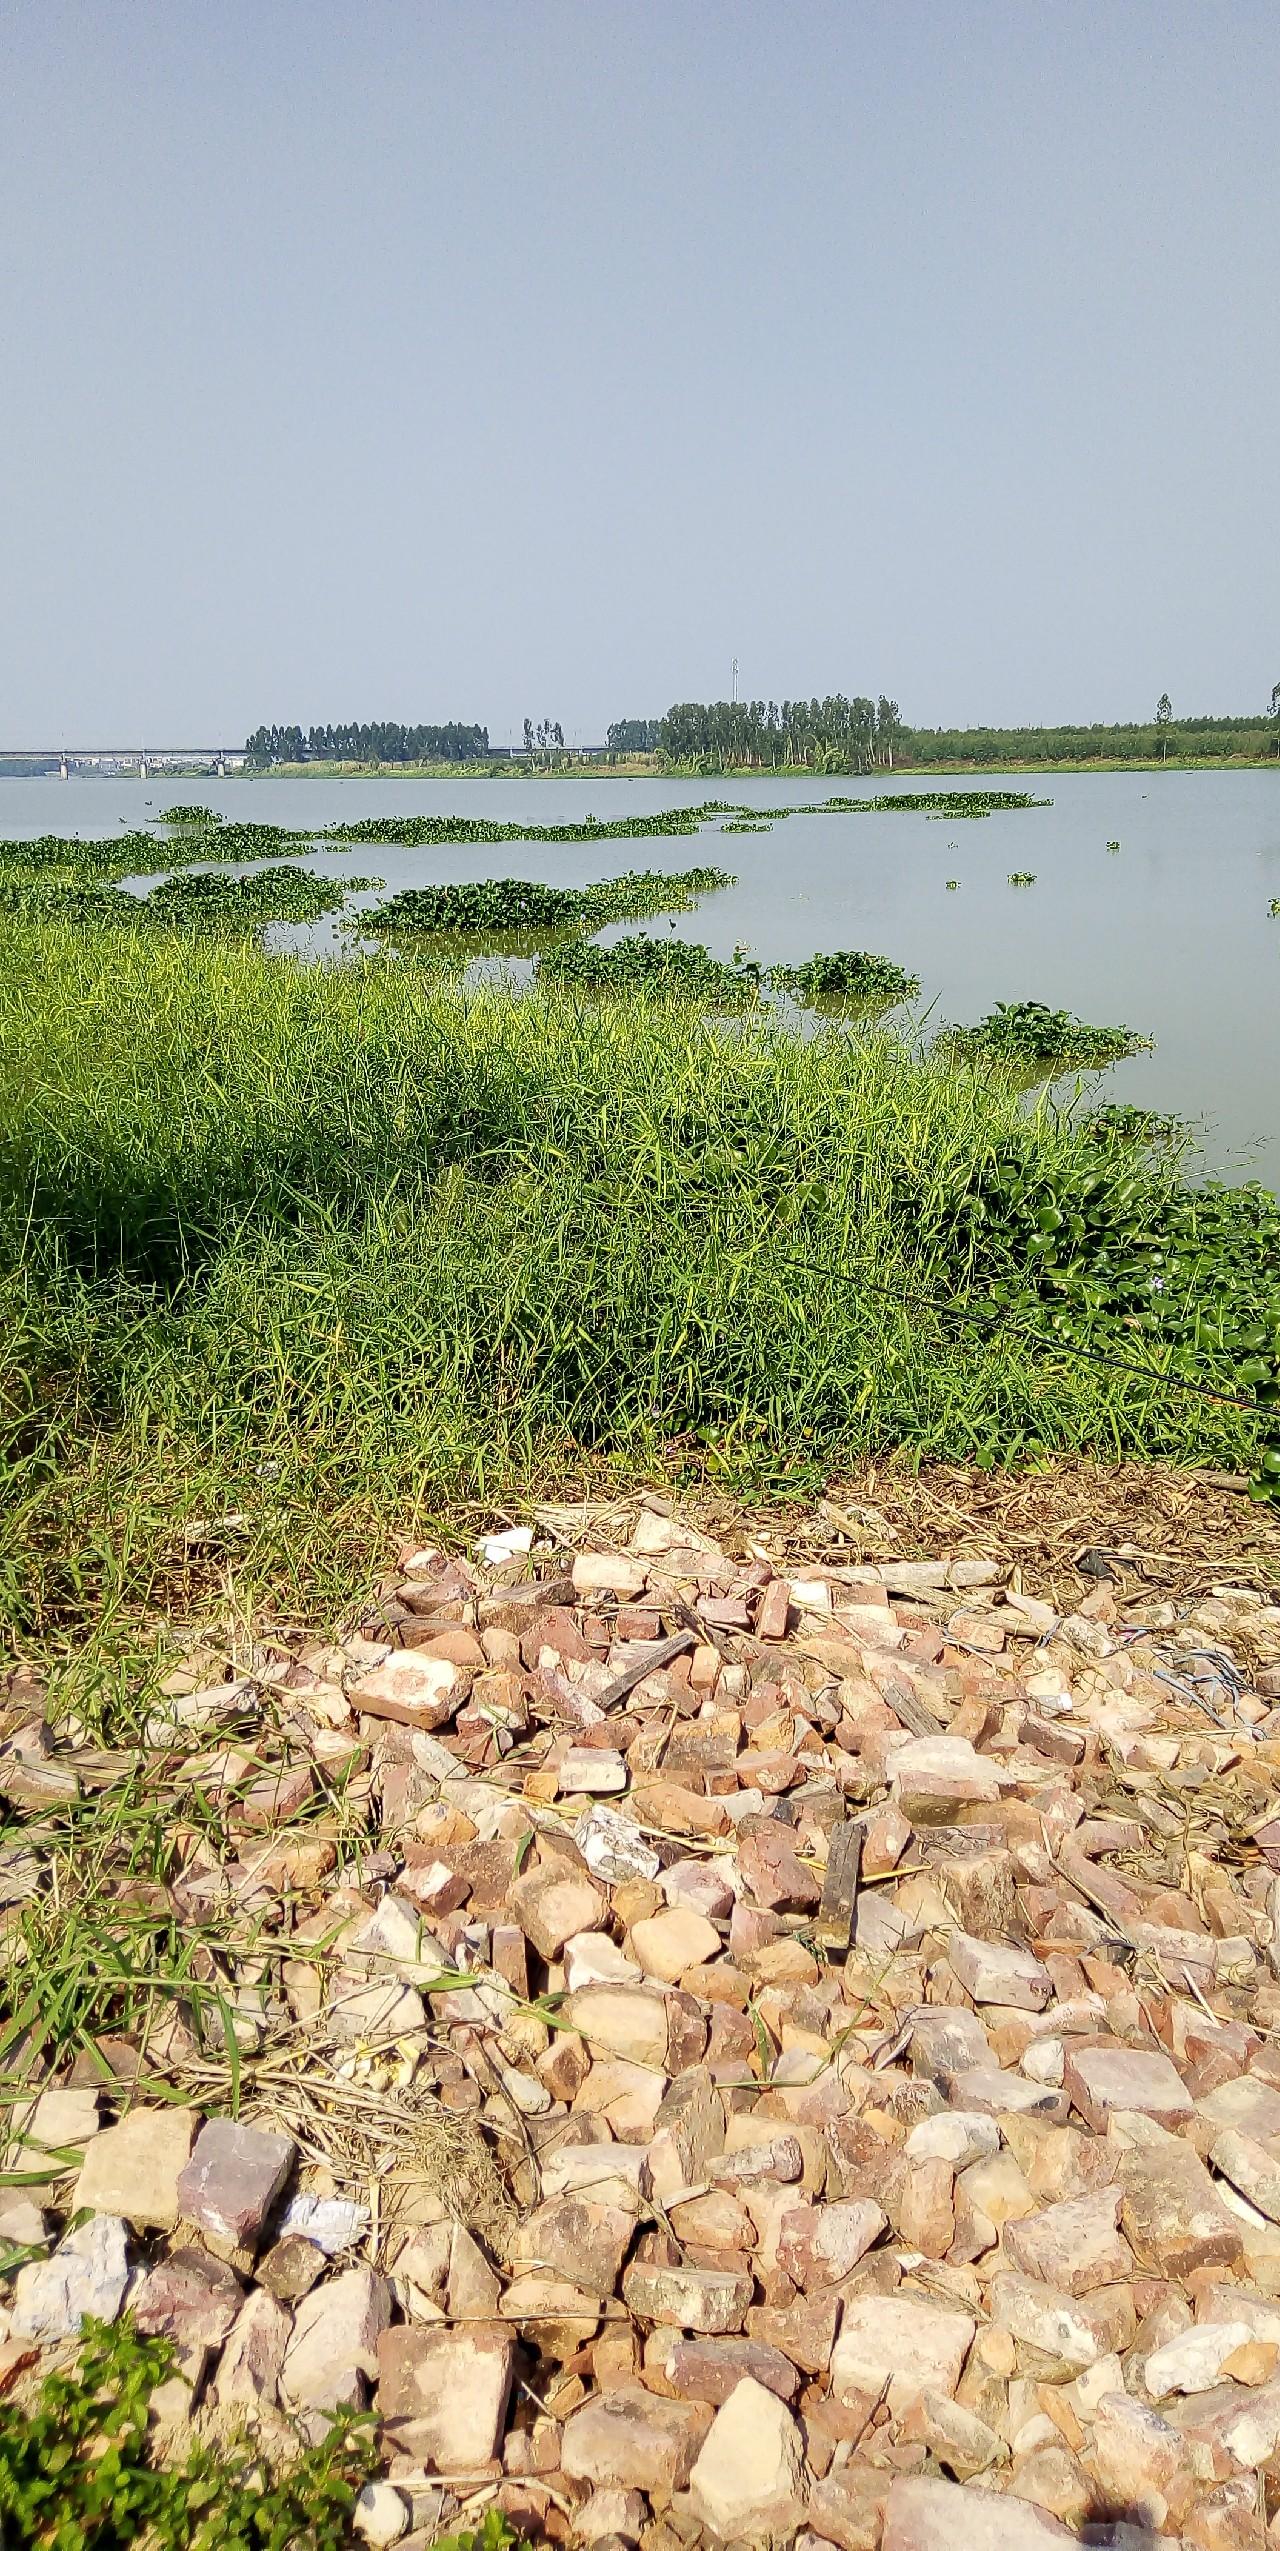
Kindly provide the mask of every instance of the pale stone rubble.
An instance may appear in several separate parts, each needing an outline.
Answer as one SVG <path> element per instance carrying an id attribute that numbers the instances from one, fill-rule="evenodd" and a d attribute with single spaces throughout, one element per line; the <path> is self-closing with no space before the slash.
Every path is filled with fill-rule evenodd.
<path id="1" fill-rule="evenodd" d="M 358 1631 L 329 1645 L 266 1640 L 251 1675 L 220 1681 L 198 1662 L 171 1675 L 146 1740 L 182 1784 L 225 1799 L 225 1848 L 191 1823 L 160 1910 L 219 1931 L 242 2072 L 238 2118 L 181 2091 L 193 2015 L 172 2014 L 160 2053 L 176 2099 L 131 2092 L 127 2047 L 36 2086 L 15 2119 L 0 2237 L 29 2254 L 0 2290 L 0 2387 L 122 2308 L 174 2341 L 190 2416 L 324 2418 L 343 2405 L 376 2407 L 384 2462 L 356 2515 L 365 2541 L 421 2543 L 496 2502 L 532 2539 L 646 2551 L 763 2540 L 815 2551 L 1032 2551 L 1064 2539 L 1246 2551 L 1280 2547 L 1280 1814 L 1280 1607 L 1266 1593 L 1225 1588 L 1179 1608 L 1086 1576 L 1063 1616 L 980 1556 L 787 1570 L 760 1543 L 737 1556 L 650 1504 L 623 1549 L 531 1547 L 533 1533 L 496 1534 L 473 1559 L 411 1551 Z M 377 2189 L 316 2161 L 255 2081 L 259 2059 L 302 2038 L 314 2083 L 357 2084 L 486 2138 L 511 2201 L 482 2231 L 409 2146 Z M 40 1884 L 41 1830 L 79 1758 L 14 1695 L 0 1724 L 7 1863 Z"/>

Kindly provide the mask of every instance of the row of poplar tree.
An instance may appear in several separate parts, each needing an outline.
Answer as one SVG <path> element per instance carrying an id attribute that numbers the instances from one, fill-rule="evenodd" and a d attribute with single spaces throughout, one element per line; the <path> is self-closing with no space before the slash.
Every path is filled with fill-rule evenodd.
<path id="1" fill-rule="evenodd" d="M 299 726 L 262 726 L 246 739 L 246 759 L 252 768 L 320 761 L 404 763 L 431 761 L 463 762 L 486 757 L 491 749 L 486 727 L 456 723 L 441 725 L 407 725 L 385 722 L 314 726 L 305 731 Z"/>

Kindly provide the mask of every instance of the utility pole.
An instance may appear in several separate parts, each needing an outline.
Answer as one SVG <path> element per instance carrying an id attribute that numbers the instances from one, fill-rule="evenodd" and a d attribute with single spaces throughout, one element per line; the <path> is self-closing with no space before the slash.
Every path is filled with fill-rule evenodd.
<path id="1" fill-rule="evenodd" d="M 731 703 L 736 704 L 737 681 L 739 672 L 738 660 L 735 656 L 732 660 L 731 683 Z"/>

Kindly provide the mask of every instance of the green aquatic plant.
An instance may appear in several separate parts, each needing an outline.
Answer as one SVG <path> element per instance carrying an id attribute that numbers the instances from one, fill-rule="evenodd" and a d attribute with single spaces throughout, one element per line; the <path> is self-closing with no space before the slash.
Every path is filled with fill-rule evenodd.
<path id="1" fill-rule="evenodd" d="M 682 872 L 632 871 L 579 888 L 553 886 L 540 881 L 499 878 L 402 890 L 379 906 L 355 916 L 351 926 L 363 934 L 397 940 L 436 934 L 525 934 L 550 931 L 596 931 L 611 923 L 693 909 L 701 896 L 731 886 L 736 880 L 719 868 L 700 866 Z"/>
<path id="2" fill-rule="evenodd" d="M 950 893 L 958 891 L 959 881 L 956 879 L 948 879 L 946 882 L 946 891 Z"/>
<path id="3" fill-rule="evenodd" d="M 250 864 L 275 857 L 289 849 L 313 849 L 321 837 L 269 823 L 226 819 L 213 823 L 200 823 L 176 827 L 166 844 L 154 843 L 150 859 L 143 864 L 147 869 L 215 860 L 223 864 Z"/>
<path id="4" fill-rule="evenodd" d="M 105 840 L 52 836 L 0 844 L 0 871 L 24 875 L 55 868 L 84 882 L 112 882 L 200 862 L 243 865 L 276 858 L 289 849 L 368 842 L 410 847 L 479 846 L 511 841 L 594 843 L 633 838 L 689 836 L 714 821 L 729 829 L 766 830 L 794 815 L 913 813 L 944 819 L 981 819 L 998 812 L 1045 806 L 1052 802 L 1013 790 L 916 790 L 829 799 L 761 809 L 717 799 L 604 821 L 595 817 L 542 823 L 500 821 L 488 816 L 399 814 L 365 818 L 342 824 L 291 828 L 268 822 L 232 819 L 199 805 L 172 807 L 157 818 L 156 829 L 134 829 Z"/>
<path id="5" fill-rule="evenodd" d="M 1263 1310 L 1231 1335 L 1228 1341 L 1236 1357 L 1236 1377 L 1239 1385 L 1251 1394 L 1263 1414 L 1263 1438 L 1255 1471 L 1249 1482 L 1249 1495 L 1257 1502 L 1280 1502 L 1280 1293 Z"/>
<path id="6" fill-rule="evenodd" d="M 863 950 L 819 952 L 796 966 L 779 965 L 768 970 L 767 981 L 781 989 L 786 989 L 805 1002 L 842 999 L 883 1006 L 918 994 L 921 983 L 893 961 Z"/>
<path id="7" fill-rule="evenodd" d="M 351 876 L 339 881 L 285 863 L 236 876 L 217 871 L 178 871 L 143 896 L 109 884 L 87 883 L 49 873 L 20 878 L 0 872 L 0 912 L 81 924 L 109 924 L 137 931 L 155 927 L 221 929 L 256 932 L 274 922 L 311 922 L 341 910 L 349 892 L 372 890 L 381 880 Z"/>
<path id="8" fill-rule="evenodd" d="M 991 1013 L 974 1027 L 950 1029 L 944 1042 L 961 1055 L 992 1060 L 1019 1070 L 1033 1066 L 1037 1072 L 1102 1068 L 1139 1052 L 1151 1050 L 1153 1041 L 1123 1026 L 1097 1026 L 1082 1022 L 1064 1009 L 1053 1009 L 1034 1001 L 997 1004 Z"/>
<path id="9" fill-rule="evenodd" d="M 84 881 L 56 872 L 25 875 L 8 873 L 0 866 L 0 912 L 32 919 L 62 920 L 81 924 L 114 922 L 138 924 L 139 899 L 115 886 Z"/>
<path id="10" fill-rule="evenodd" d="M 1010 872 L 1008 879 L 1009 886 L 1017 888 L 1026 888 L 1034 885 L 1037 881 L 1035 873 L 1023 871 Z"/>
<path id="11" fill-rule="evenodd" d="M 255 869 L 240 877 L 215 870 L 179 873 L 162 881 L 142 900 L 129 898 L 144 923 L 161 922 L 178 927 L 226 928 L 255 931 L 274 922 L 310 923 L 340 911 L 351 892 L 372 890 L 381 880 L 355 876 L 337 880 L 294 865 L 284 864 Z"/>
<path id="12" fill-rule="evenodd" d="M 546 841 L 592 843 L 634 838 L 690 835 L 700 830 L 711 809 L 692 805 L 603 821 L 592 816 L 579 820 L 550 823 L 500 822 L 487 817 L 435 816 L 405 814 L 370 817 L 318 829 L 307 838 L 336 843 L 365 843 L 425 847 L 452 844 L 493 844 L 505 841 Z M 750 809 L 728 809 L 733 813 L 750 814 Z"/>
<path id="13" fill-rule="evenodd" d="M 1084 1127 L 1091 1140 L 1162 1147 L 1186 1143 L 1191 1140 L 1191 1127 L 1175 1113 L 1164 1113 L 1127 1102 L 1109 1102 L 1092 1112 Z"/>
<path id="14" fill-rule="evenodd" d="M 0 841 L 0 875 L 17 879 L 54 875 L 83 882 L 112 881 L 137 873 L 154 873 L 175 863 L 172 846 L 161 846 L 150 831 L 128 830 L 108 839 L 84 839 L 50 834 L 18 841 Z"/>
<path id="15" fill-rule="evenodd" d="M 1169 1162 L 1126 1161 L 1108 1144 L 1048 1162 L 1038 1157 L 1033 1126 L 1028 1125 L 956 1188 L 953 1216 L 941 1226 L 967 1263 L 972 1294 L 988 1301 L 993 1326 L 1034 1307 L 1039 1326 L 1066 1346 L 1133 1361 L 1158 1354 L 1158 1372 L 1199 1386 L 1212 1374 L 1225 1394 L 1254 1395 L 1262 1412 L 1262 1442 L 1254 1493 L 1271 1497 L 1280 1462 L 1268 1467 L 1273 1412 L 1280 1403 L 1280 1206 L 1260 1186 L 1188 1188 Z"/>
<path id="16" fill-rule="evenodd" d="M 719 799 L 603 821 L 594 817 L 554 823 L 499 822 L 489 818 L 403 814 L 372 817 L 318 829 L 311 837 L 336 842 L 362 841 L 411 846 L 515 840 L 598 841 L 657 835 L 686 836 L 714 819 L 723 819 L 722 830 L 740 826 L 765 827 L 798 815 L 826 814 L 913 813 L 944 819 L 980 819 L 1003 811 L 1020 811 L 1049 805 L 1053 801 L 1010 790 L 900 791 L 862 796 L 833 796 L 823 800 L 760 809 Z"/>
<path id="17" fill-rule="evenodd" d="M 1121 847 L 1121 842 L 1117 839 L 1109 839 L 1106 845 L 1107 852 L 1112 855 L 1116 855 L 1120 853 Z"/>
<path id="18" fill-rule="evenodd" d="M 1273 898 L 1269 906 L 1269 917 L 1280 917 L 1280 897 Z"/>
<path id="19" fill-rule="evenodd" d="M 517 933 L 570 927 L 582 919 L 580 890 L 559 888 L 536 881 L 500 878 L 481 881 L 403 889 L 375 908 L 355 915 L 352 925 L 364 935 L 400 939 L 421 935 Z"/>
<path id="20" fill-rule="evenodd" d="M 732 887 L 737 881 L 728 871 L 705 864 L 680 872 L 628 871 L 613 879 L 605 879 L 582 890 L 584 915 L 591 927 L 598 928 L 611 921 L 647 918 L 676 911 L 693 909 L 704 895 Z"/>
<path id="21" fill-rule="evenodd" d="M 269 822 L 233 820 L 200 805 L 171 807 L 151 829 L 131 829 L 105 840 L 50 835 L 0 845 L 0 898 L 8 911 L 56 910 L 88 920 L 121 917 L 109 897 L 75 905 L 67 895 L 50 898 L 36 891 L 39 880 L 65 888 L 103 887 L 196 865 L 248 866 L 281 860 L 283 854 L 326 845 L 344 849 L 361 842 L 427 848 L 492 845 L 507 841 L 597 843 L 640 837 L 686 837 L 715 822 L 724 831 L 762 832 L 797 814 L 912 812 L 943 818 L 981 818 L 1002 810 L 1050 803 L 1015 791 L 970 790 L 843 797 L 761 810 L 721 799 L 602 822 L 598 818 L 537 824 L 464 816 L 388 815 L 327 827 L 290 828 Z M 382 909 L 393 917 L 367 925 L 376 936 L 474 926 L 411 900 L 408 890 Z M 663 910 L 687 909 L 686 902 L 665 903 L 657 887 L 646 899 L 599 909 L 602 918 L 645 918 Z M 695 895 L 725 881 L 722 871 L 686 871 Z M 564 906 L 545 926 L 601 926 L 581 909 L 570 916 Z M 472 889 L 412 889 L 419 895 L 469 894 Z M 525 915 L 493 926 L 525 928 L 533 926 Z"/>
<path id="22" fill-rule="evenodd" d="M 179 867 L 201 864 L 249 864 L 277 857 L 284 848 L 312 848 L 316 837 L 270 824 L 240 823 L 219 818 L 176 825 L 168 832 L 169 819 L 162 819 L 167 837 L 161 838 L 159 831 L 130 829 L 105 839 L 51 836 L 0 843 L 0 876 L 25 877 L 55 873 L 86 882 L 111 881 L 164 873 Z"/>
<path id="23" fill-rule="evenodd" d="M 678 940 L 626 936 L 608 945 L 582 940 L 569 941 L 539 956 L 536 973 L 542 982 L 589 992 L 622 995 L 638 993 L 674 994 L 716 1008 L 740 1008 L 758 1002 L 762 978 L 759 967 L 749 962 L 736 965 L 714 957 L 703 945 Z"/>
<path id="24" fill-rule="evenodd" d="M 936 820 L 980 820 L 1000 812 L 1038 809 L 1051 805 L 1053 800 L 1014 790 L 974 789 L 933 791 L 923 790 L 891 792 L 862 797 L 836 797 L 826 801 L 825 806 L 800 809 L 805 812 L 832 811 L 891 813 L 923 813 Z"/>

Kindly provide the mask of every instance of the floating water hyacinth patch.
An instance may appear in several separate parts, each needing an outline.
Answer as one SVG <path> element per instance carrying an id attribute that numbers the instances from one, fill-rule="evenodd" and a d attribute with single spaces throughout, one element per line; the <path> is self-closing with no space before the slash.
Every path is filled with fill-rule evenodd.
<path id="1" fill-rule="evenodd" d="M 1092 1140 L 1165 1148 L 1191 1140 L 1191 1127 L 1176 1113 L 1164 1113 L 1127 1102 L 1109 1102 L 1096 1110 L 1088 1119 L 1085 1129 Z"/>
<path id="2" fill-rule="evenodd" d="M 1264 1439 L 1260 1447 L 1257 1467 L 1247 1486 L 1250 1497 L 1259 1502 L 1280 1502 L 1280 1301 L 1256 1306 L 1252 1319 L 1224 1341 L 1235 1355 L 1237 1383 L 1251 1393 L 1263 1414 Z"/>
<path id="3" fill-rule="evenodd" d="M 591 815 L 580 821 L 551 823 L 501 822 L 485 817 L 398 815 L 373 817 L 319 829 L 310 837 L 336 842 L 375 842 L 410 846 L 514 840 L 599 841 L 656 835 L 688 835 L 714 819 L 725 819 L 721 829 L 766 829 L 793 816 L 816 814 L 919 813 L 937 820 L 978 820 L 999 812 L 1027 810 L 1051 805 L 1052 801 L 1009 790 L 898 791 L 859 797 L 840 796 L 765 810 L 718 799 L 604 822 Z"/>
<path id="4" fill-rule="evenodd" d="M 959 819 L 963 820 L 982 819 L 999 812 L 1037 809 L 1051 805 L 1053 800 L 1037 798 L 1025 792 L 1005 790 L 962 790 L 954 791 L 901 791 L 860 798 L 832 798 L 822 807 L 807 807 L 796 810 L 803 812 L 847 811 L 851 812 L 922 813 L 935 820 Z"/>
<path id="5" fill-rule="evenodd" d="M 54 871 L 24 875 L 7 873 L 0 867 L 0 911 L 28 919 L 62 920 L 77 923 L 114 922 L 137 923 L 140 911 L 138 899 L 113 885 L 88 881 Z"/>
<path id="6" fill-rule="evenodd" d="M 288 863 L 254 869 L 246 876 L 230 876 L 219 870 L 180 873 L 163 881 L 134 908 L 144 921 L 174 925 L 256 930 L 275 922 L 309 923 L 340 911 L 349 892 L 371 890 L 382 881 L 364 877 L 344 877 L 339 881 Z"/>
<path id="7" fill-rule="evenodd" d="M 319 827 L 308 837 L 336 843 L 369 842 L 392 845 L 419 846 L 460 843 L 485 844 L 506 841 L 560 841 L 586 843 L 654 836 L 682 836 L 697 832 L 712 810 L 703 806 L 686 806 L 602 821 L 592 815 L 580 820 L 545 824 L 497 821 L 487 817 L 400 815 L 368 817 L 340 825 Z M 729 808 L 714 810 L 749 816 L 751 809 Z"/>
<path id="8" fill-rule="evenodd" d="M 1132 1355 L 1148 1341 L 1159 1345 L 1162 1370 L 1200 1384 L 1209 1358 L 1226 1391 L 1254 1399 L 1262 1425 L 1250 1495 L 1269 1500 L 1280 1494 L 1280 1217 L 1275 1198 L 1253 1183 L 1237 1189 L 1183 1184 L 1174 1163 L 1107 1143 L 1052 1161 L 1037 1150 L 1038 1113 L 975 1171 L 969 1162 L 953 1172 L 954 1204 L 942 1223 L 951 1246 L 968 1269 L 971 1294 L 981 1288 L 995 1320 L 1035 1297 L 1038 1321 L 1065 1344 L 1095 1351 L 1105 1329 Z"/>
<path id="9" fill-rule="evenodd" d="M 804 1002 L 840 999 L 884 1005 L 916 995 L 921 983 L 893 961 L 865 950 L 820 952 L 798 965 L 769 968 L 767 981 L 779 988 L 789 990 Z"/>
<path id="10" fill-rule="evenodd" d="M 48 836 L 0 845 L 0 873 L 22 878 L 55 868 L 81 883 L 107 883 L 209 861 L 231 866 L 278 859 L 288 850 L 371 842 L 417 847 L 496 844 L 507 841 L 600 843 L 631 838 L 690 835 L 719 820 L 722 830 L 766 831 L 794 815 L 913 813 L 937 820 L 983 819 L 995 813 L 1047 806 L 1053 801 L 1010 790 L 898 791 L 874 795 L 844 796 L 763 809 L 720 799 L 603 821 L 594 816 L 548 823 L 506 822 L 487 816 L 401 814 L 373 817 L 338 825 L 314 824 L 299 828 L 231 818 L 198 804 L 173 806 L 157 815 L 149 829 L 134 828 L 105 840 Z"/>
<path id="11" fill-rule="evenodd" d="M 352 923 L 363 933 L 397 939 L 436 933 L 515 934 L 561 930 L 595 931 L 608 924 L 692 909 L 702 895 L 733 885 L 735 880 L 720 868 L 696 867 L 684 872 L 630 872 L 580 888 L 557 887 L 535 880 L 500 878 L 403 890 Z"/>
<path id="12" fill-rule="evenodd" d="M 1018 871 L 1010 873 L 1008 880 L 1010 886 L 1016 888 L 1027 888 L 1033 886 L 1037 881 L 1035 872 Z"/>
<path id="13" fill-rule="evenodd" d="M 720 1008 L 742 1009 L 759 1001 L 762 977 L 759 967 L 751 963 L 735 965 L 713 956 L 704 946 L 675 939 L 651 939 L 632 935 L 608 945 L 573 939 L 538 958 L 537 971 L 540 980 L 589 992 L 613 994 L 654 993 L 678 995 Z"/>
<path id="14" fill-rule="evenodd" d="M 283 864 L 236 876 L 218 870 L 176 873 L 143 897 L 114 885 L 45 873 L 23 876 L 0 874 L 0 909 L 23 917 L 86 924 L 111 924 L 135 930 L 158 927 L 214 929 L 252 934 L 275 922 L 309 923 L 340 911 L 349 892 L 371 890 L 382 884 L 377 878 L 345 877 L 339 882 L 293 865 Z"/>
<path id="15" fill-rule="evenodd" d="M 952 1029 L 947 1041 L 954 1050 L 967 1056 L 986 1057 L 1015 1069 L 1034 1068 L 1038 1074 L 1046 1070 L 1099 1069 L 1137 1053 L 1152 1050 L 1153 1041 L 1123 1026 L 1099 1026 L 1080 1021 L 1068 1012 L 1032 1001 L 997 1005 L 986 1018 L 973 1027 Z"/>
<path id="16" fill-rule="evenodd" d="M 1109 839 L 1106 845 L 1107 852 L 1112 855 L 1118 855 L 1121 849 L 1121 842 L 1117 839 Z"/>

